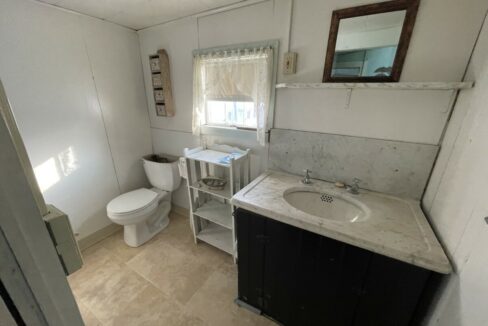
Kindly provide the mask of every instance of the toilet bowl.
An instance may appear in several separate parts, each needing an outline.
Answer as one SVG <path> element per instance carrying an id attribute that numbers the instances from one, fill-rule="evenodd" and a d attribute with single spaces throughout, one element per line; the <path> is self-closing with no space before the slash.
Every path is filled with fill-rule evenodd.
<path id="1" fill-rule="evenodd" d="M 145 243 L 166 227 L 170 222 L 168 217 L 171 207 L 171 192 L 179 187 L 181 180 L 178 169 L 178 159 L 167 155 L 160 156 L 152 155 L 148 155 L 142 159 L 145 172 L 148 179 L 153 188 L 141 188 L 123 194 L 110 201 L 107 205 L 107 215 L 113 222 L 124 226 L 124 240 L 126 244 L 132 247 L 137 247 Z"/>

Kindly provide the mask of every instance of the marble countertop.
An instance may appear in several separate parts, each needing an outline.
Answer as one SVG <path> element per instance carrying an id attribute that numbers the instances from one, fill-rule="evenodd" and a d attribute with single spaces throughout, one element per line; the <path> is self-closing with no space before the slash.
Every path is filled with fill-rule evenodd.
<path id="1" fill-rule="evenodd" d="M 420 203 L 414 200 L 397 197 L 361 189 L 359 195 L 352 195 L 331 183 L 313 179 L 311 185 L 304 185 L 300 183 L 301 177 L 276 171 L 267 171 L 261 175 L 232 197 L 231 203 L 236 206 L 300 228 L 417 266 L 440 273 L 447 274 L 451 272 L 451 265 L 420 207 Z M 295 187 L 309 187 L 315 191 L 352 198 L 367 206 L 369 210 L 369 218 L 354 223 L 323 218 L 308 214 L 297 209 L 287 203 L 283 196 L 286 190 Z"/>

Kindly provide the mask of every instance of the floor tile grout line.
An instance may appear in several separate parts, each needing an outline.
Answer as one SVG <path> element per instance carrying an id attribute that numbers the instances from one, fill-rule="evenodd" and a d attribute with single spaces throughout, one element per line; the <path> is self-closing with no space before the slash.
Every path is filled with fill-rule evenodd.
<path id="1" fill-rule="evenodd" d="M 162 290 L 159 287 L 159 286 L 149 279 L 143 275 L 141 274 L 130 266 L 125 263 L 126 264 L 128 268 L 141 277 L 150 284 L 158 291 L 162 294 L 163 294 L 166 299 L 171 300 L 177 303 L 177 304 L 181 304 L 176 300 L 173 300 L 170 295 L 166 293 Z"/>
<path id="2" fill-rule="evenodd" d="M 184 223 L 188 217 L 182 216 L 182 218 L 175 218 L 174 222 L 177 227 L 171 230 L 165 231 L 169 234 L 174 233 L 168 238 L 161 237 L 159 238 L 155 237 L 154 243 L 156 247 L 149 246 L 132 254 L 132 252 L 124 247 L 123 239 L 120 238 L 120 234 L 115 234 L 107 238 L 112 240 L 101 243 L 99 247 L 90 253 L 99 255 L 90 260 L 90 265 L 96 268 L 104 268 L 95 262 L 105 255 L 105 259 L 109 259 L 143 282 L 145 289 L 152 287 L 159 295 L 180 310 L 183 315 L 201 320 L 206 325 L 211 325 L 212 318 L 204 318 L 199 314 L 195 314 L 191 305 L 195 303 L 195 296 L 207 296 L 205 288 L 211 286 L 210 279 L 218 277 L 219 272 L 230 277 L 235 281 L 237 277 L 235 269 L 235 264 L 231 263 L 231 258 L 224 255 L 216 248 L 208 245 L 195 244 L 184 237 L 182 237 L 184 224 L 179 225 L 175 223 Z M 138 265 L 131 264 L 131 262 L 142 254 L 146 253 L 150 253 L 152 249 L 158 250 L 158 242 L 164 245 L 160 249 L 165 250 L 164 246 L 167 246 L 168 250 L 175 250 L 186 259 L 192 260 L 194 257 L 198 257 L 198 264 L 203 264 L 208 273 L 207 277 L 202 281 L 198 285 L 188 298 L 184 297 L 184 302 L 180 302 L 176 293 L 172 289 L 169 294 L 164 291 L 154 282 L 136 269 Z M 88 312 L 89 311 L 100 325 L 109 325 L 112 319 L 108 319 L 103 324 L 91 309 L 85 305 Z M 176 275 L 170 274 L 173 278 L 179 278 L 178 272 Z M 97 273 L 88 276 L 96 278 Z M 209 297 L 204 300 L 210 300 L 213 299 Z M 246 320 L 243 320 L 244 324 L 248 324 Z M 201 248 L 194 250 L 201 245 Z M 150 264 L 151 260 L 146 262 Z"/>
<path id="3" fill-rule="evenodd" d="M 158 285 L 129 265 L 129 262 L 148 249 L 148 247 L 130 259 L 124 263 L 127 267 L 157 288 L 162 294 L 172 300 L 170 294 L 166 293 L 160 289 Z M 185 309 L 186 305 L 191 299 L 202 287 L 204 282 L 200 286 L 188 299 L 187 303 L 183 304 L 177 300 L 173 300 L 175 302 L 186 312 L 189 312 Z M 215 268 L 213 265 L 208 265 L 211 269 L 211 273 L 205 282 L 209 279 L 211 275 L 218 271 L 218 269 L 227 262 L 223 261 L 218 264 Z M 184 256 L 186 254 L 185 251 L 175 246 L 170 243 L 164 243 L 169 246 L 174 250 L 181 252 Z M 211 248 L 217 250 L 219 249 L 213 248 Z"/>
<path id="4" fill-rule="evenodd" d="M 137 271 L 128 265 L 127 265 L 130 269 L 140 276 L 152 285 L 168 299 L 176 303 L 179 307 L 181 309 L 186 312 L 187 312 L 186 307 L 187 304 L 195 294 L 196 293 L 201 289 L 201 286 L 192 294 L 185 304 L 182 303 L 176 299 L 172 299 L 170 294 L 165 293 L 162 289 L 159 288 L 159 286 Z M 211 272 L 211 274 L 212 274 L 217 271 L 216 270 Z M 174 248 L 172 249 L 177 249 L 178 251 L 178 248 Z"/>
<path id="5" fill-rule="evenodd" d="M 102 323 L 96 315 L 88 305 L 82 302 L 81 303 L 82 298 L 79 298 L 81 305 L 85 306 L 84 307 L 84 309 L 88 310 L 88 312 L 94 317 L 98 324 L 99 324 L 103 326 L 105 324 L 103 323 Z M 78 301 L 77 303 L 78 307 L 79 307 Z M 85 322 L 84 319 L 83 321 Z"/>
<path id="6" fill-rule="evenodd" d="M 140 252 L 136 255 L 132 257 L 128 260 L 124 262 L 127 268 L 128 268 L 141 277 L 153 286 L 162 294 L 163 294 L 166 299 L 170 300 L 178 305 L 180 309 L 184 308 L 184 305 L 177 300 L 172 299 L 170 294 L 165 293 L 158 285 L 145 276 L 129 265 L 130 260 L 131 261 L 148 249 L 149 248 L 146 248 Z M 181 251 L 180 249 L 169 244 L 166 244 L 171 246 L 172 248 L 176 250 Z"/>
<path id="7" fill-rule="evenodd" d="M 139 275 L 149 283 L 154 286 L 156 290 L 160 292 L 164 297 L 166 300 L 170 301 L 175 304 L 176 304 L 183 314 L 185 314 L 189 316 L 197 317 L 199 316 L 194 316 L 188 308 L 187 305 L 189 301 L 190 303 L 191 298 L 199 291 L 201 287 L 197 290 L 192 295 L 185 304 L 181 303 L 179 300 L 175 299 L 172 298 L 170 294 L 165 293 L 164 291 L 159 288 L 159 286 L 149 279 L 130 266 L 127 261 L 125 263 L 129 269 L 130 269 L 134 272 Z M 207 326 L 208 324 L 207 322 L 202 320 Z M 216 272 L 217 271 L 212 271 L 212 274 Z M 173 247 L 175 248 L 173 249 L 179 249 L 177 248 Z"/>

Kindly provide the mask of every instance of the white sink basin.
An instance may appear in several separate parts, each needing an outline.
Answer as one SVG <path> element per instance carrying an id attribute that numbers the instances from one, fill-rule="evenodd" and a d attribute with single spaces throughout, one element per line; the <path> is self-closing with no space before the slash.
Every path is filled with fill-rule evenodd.
<path id="1" fill-rule="evenodd" d="M 283 195 L 286 202 L 295 208 L 305 213 L 318 217 L 331 220 L 353 223 L 364 221 L 369 217 L 369 209 L 363 204 L 357 200 L 348 196 L 337 194 L 330 192 L 321 192 L 312 188 L 302 187 L 297 188 L 291 188 L 286 190 Z"/>

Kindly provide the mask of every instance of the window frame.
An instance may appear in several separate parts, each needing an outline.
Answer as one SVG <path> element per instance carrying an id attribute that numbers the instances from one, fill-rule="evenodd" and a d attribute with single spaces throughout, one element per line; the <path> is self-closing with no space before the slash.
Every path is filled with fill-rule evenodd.
<path id="1" fill-rule="evenodd" d="M 271 47 L 273 50 L 273 58 L 272 77 L 269 107 L 267 125 L 267 133 L 273 127 L 276 98 L 276 88 L 278 68 L 279 54 L 280 49 L 279 47 L 280 43 L 278 39 L 272 39 L 274 40 L 269 40 L 245 43 L 234 44 L 222 46 L 193 50 L 193 56 L 198 55 L 207 54 L 219 51 L 243 50 L 249 48 Z M 255 137 L 256 128 L 251 128 L 237 127 L 225 125 L 210 124 L 202 125 L 202 134 L 224 136 L 235 136 L 236 132 L 239 131 L 240 136 L 244 136 L 251 135 Z M 209 113 L 205 112 L 205 116 Z"/>
<path id="2" fill-rule="evenodd" d="M 257 127 L 250 127 L 235 125 L 231 125 L 219 123 L 214 123 L 208 124 L 207 122 L 206 126 L 210 127 L 223 128 L 221 127 L 228 128 L 233 128 L 243 130 L 247 130 L 256 131 L 257 129 Z M 206 103 L 207 105 L 205 108 L 206 121 L 209 121 L 208 103 Z M 245 102 L 243 101 L 226 101 L 229 102 L 237 103 L 240 102 Z"/>

